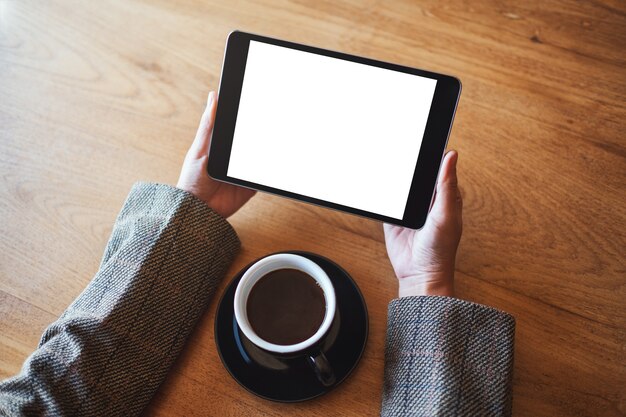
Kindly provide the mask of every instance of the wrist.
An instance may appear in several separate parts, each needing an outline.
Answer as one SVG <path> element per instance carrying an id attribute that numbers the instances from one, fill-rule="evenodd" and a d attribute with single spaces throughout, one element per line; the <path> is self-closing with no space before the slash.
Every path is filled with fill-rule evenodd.
<path id="1" fill-rule="evenodd" d="M 420 276 L 404 277 L 399 279 L 399 297 L 416 296 L 445 296 L 454 297 L 454 272 L 442 274 L 430 275 L 426 277 Z"/>

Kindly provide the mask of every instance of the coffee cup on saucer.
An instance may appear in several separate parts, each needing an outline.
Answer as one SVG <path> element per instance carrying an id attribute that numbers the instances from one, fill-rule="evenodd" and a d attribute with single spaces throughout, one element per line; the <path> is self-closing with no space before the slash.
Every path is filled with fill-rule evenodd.
<path id="1" fill-rule="evenodd" d="M 333 369 L 321 348 L 329 334 L 336 312 L 336 294 L 331 280 L 323 269 L 313 261 L 303 256 L 287 253 L 279 253 L 261 259 L 249 267 L 240 279 L 235 291 L 233 306 L 237 324 L 244 336 L 256 347 L 277 358 L 304 357 L 321 384 L 325 386 L 332 386 L 336 380 Z"/>

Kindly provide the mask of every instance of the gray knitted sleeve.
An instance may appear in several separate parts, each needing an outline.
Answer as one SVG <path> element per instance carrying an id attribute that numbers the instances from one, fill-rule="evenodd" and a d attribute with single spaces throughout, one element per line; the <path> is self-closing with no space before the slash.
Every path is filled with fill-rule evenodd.
<path id="1" fill-rule="evenodd" d="M 387 341 L 385 355 L 385 376 L 381 416 L 509 416 L 511 412 L 511 391 L 515 321 L 511 315 L 489 307 L 453 298 L 438 297 L 409 297 L 393 300 L 388 307 Z"/>
<path id="2" fill-rule="evenodd" d="M 90 284 L 59 318 L 47 328 L 36 351 L 26 360 L 19 375 L 0 383 L 0 415 L 133 416 L 142 411 L 166 375 L 239 248 L 239 241 L 232 227 L 205 204 L 187 192 L 165 185 L 139 183 L 134 186 L 117 219 L 99 269 Z"/>

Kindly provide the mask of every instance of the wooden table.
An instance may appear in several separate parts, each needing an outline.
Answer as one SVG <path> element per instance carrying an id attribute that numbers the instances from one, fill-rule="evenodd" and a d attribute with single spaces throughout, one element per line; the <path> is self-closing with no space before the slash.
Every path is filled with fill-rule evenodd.
<path id="1" fill-rule="evenodd" d="M 81 292 L 96 271 L 114 219 L 131 185 L 138 180 L 175 183 L 183 157 L 193 136 L 208 90 L 218 86 L 225 37 L 235 28 L 460 76 L 464 87 L 450 145 L 460 151 L 460 178 L 465 200 L 465 226 L 456 275 L 459 297 L 507 310 L 517 317 L 513 413 L 518 416 L 618 416 L 626 414 L 625 309 L 626 59 L 626 3 L 613 0 L 529 2 L 397 1 L 202 1 L 198 0 L 160 1 L 0 0 L 0 378 L 15 374 L 36 345 L 43 329 Z M 349 270 L 363 290 L 370 312 L 370 338 L 363 360 L 351 378 L 331 394 L 303 404 L 277 404 L 258 399 L 238 386 L 219 361 L 213 338 L 214 300 L 182 355 L 148 409 L 148 415 L 377 415 L 380 404 L 387 302 L 396 294 L 395 279 L 386 255 L 380 223 L 260 194 L 231 219 L 244 246 L 228 277 L 254 258 L 275 251 L 290 249 L 311 250 L 331 258 Z"/>

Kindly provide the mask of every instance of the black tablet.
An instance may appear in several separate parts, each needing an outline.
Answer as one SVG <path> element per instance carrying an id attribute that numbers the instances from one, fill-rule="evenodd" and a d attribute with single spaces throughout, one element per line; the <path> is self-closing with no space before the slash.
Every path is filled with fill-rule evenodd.
<path id="1" fill-rule="evenodd" d="M 438 172 L 449 134 L 461 88 L 460 81 L 450 76 L 252 34 L 235 31 L 228 36 L 221 77 L 215 125 L 209 155 L 209 175 L 215 179 L 415 229 L 421 228 L 425 222 L 435 189 Z"/>

